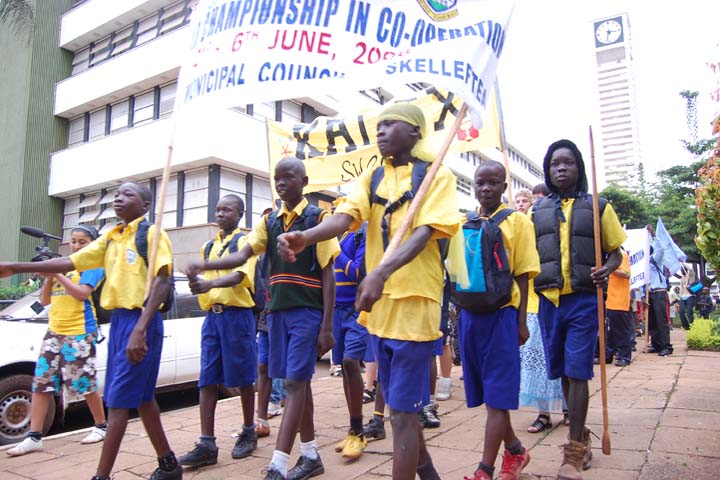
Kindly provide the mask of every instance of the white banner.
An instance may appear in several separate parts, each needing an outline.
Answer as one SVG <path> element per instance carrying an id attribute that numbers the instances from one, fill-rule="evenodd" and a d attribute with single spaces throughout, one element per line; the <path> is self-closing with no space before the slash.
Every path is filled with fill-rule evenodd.
<path id="1" fill-rule="evenodd" d="M 191 44 L 180 71 L 175 109 L 179 111 L 186 106 L 234 107 L 259 102 L 373 88 L 387 85 L 426 82 L 449 90 L 462 97 L 469 107 L 474 125 L 479 129 L 495 80 L 497 64 L 507 39 L 507 29 L 514 3 L 510 0 L 201 0 L 193 13 L 191 21 Z"/>
<path id="2" fill-rule="evenodd" d="M 627 238 L 623 245 L 629 257 L 631 270 L 630 288 L 633 289 L 642 287 L 649 283 L 650 238 L 648 231 L 645 228 L 639 229 L 626 230 Z"/>

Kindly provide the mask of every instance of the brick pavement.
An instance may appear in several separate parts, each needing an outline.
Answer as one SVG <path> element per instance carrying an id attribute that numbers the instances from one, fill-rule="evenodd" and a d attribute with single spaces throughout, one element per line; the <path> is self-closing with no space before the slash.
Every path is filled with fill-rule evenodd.
<path id="1" fill-rule="evenodd" d="M 584 479 L 635 480 L 720 479 L 720 382 L 720 353 L 686 351 L 683 332 L 676 329 L 672 334 L 676 354 L 665 359 L 653 354 L 639 354 L 628 368 L 608 366 L 608 389 L 612 456 L 604 456 L 599 448 L 600 441 L 595 438 L 593 468 L 584 473 Z M 370 443 L 366 452 L 357 462 L 346 464 L 332 448 L 343 437 L 349 425 L 340 378 L 325 377 L 314 380 L 317 438 L 327 473 L 319 478 L 348 480 L 390 478 L 392 458 L 391 430 L 388 423 L 388 439 Z M 475 469 L 481 454 L 485 412 L 484 408 L 470 409 L 465 408 L 459 368 L 454 368 L 453 399 L 440 403 L 442 427 L 424 431 L 435 463 L 443 479 L 461 479 Z M 45 451 L 11 459 L 0 450 L 0 476 L 3 480 L 88 479 L 94 473 L 101 445 L 81 446 L 84 431 L 45 438 Z M 273 451 L 275 435 L 260 440 L 258 449 L 252 457 L 239 461 L 230 458 L 234 432 L 240 425 L 240 403 L 238 398 L 231 398 L 218 404 L 216 431 L 220 452 L 218 465 L 186 472 L 185 479 L 261 479 Z M 559 445 L 565 442 L 568 427 L 556 426 L 552 431 L 534 435 L 526 433 L 525 427 L 535 418 L 535 411 L 521 410 L 513 414 L 513 422 L 522 441 L 529 448 L 532 459 L 521 478 L 527 480 L 555 478 L 561 456 Z M 114 479 L 121 480 L 146 478 L 156 466 L 153 450 L 140 422 L 130 422 L 115 468 Z M 179 455 L 192 447 L 200 432 L 197 406 L 163 414 L 163 422 L 173 447 Z M 600 437 L 602 433 L 601 397 L 597 377 L 592 383 L 588 424 Z M 275 433 L 280 421 L 280 417 L 270 420 Z M 372 412 L 372 405 L 365 405 L 366 416 Z M 298 442 L 290 461 L 297 459 Z"/>

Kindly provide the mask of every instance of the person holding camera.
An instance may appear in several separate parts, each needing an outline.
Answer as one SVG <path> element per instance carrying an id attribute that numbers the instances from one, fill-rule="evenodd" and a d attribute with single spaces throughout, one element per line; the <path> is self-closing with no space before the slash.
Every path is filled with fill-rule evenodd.
<path id="1" fill-rule="evenodd" d="M 44 337 L 35 371 L 31 404 L 31 425 L 28 437 L 6 452 L 11 456 L 19 456 L 43 449 L 42 432 L 45 417 L 53 395 L 62 395 L 62 384 L 73 394 L 84 395 L 94 420 L 95 425 L 81 443 L 85 444 L 96 443 L 104 440 L 107 428 L 102 399 L 97 390 L 95 363 L 96 359 L 96 344 L 98 333 L 95 305 L 92 300 L 92 293 L 104 279 L 104 268 L 97 268 L 80 273 L 76 270 L 63 274 L 47 274 L 41 289 L 40 302 L 43 306 L 50 305 L 48 329 Z M 89 226 L 79 225 L 71 231 L 71 246 L 73 253 L 82 249 L 98 237 L 96 229 Z"/>

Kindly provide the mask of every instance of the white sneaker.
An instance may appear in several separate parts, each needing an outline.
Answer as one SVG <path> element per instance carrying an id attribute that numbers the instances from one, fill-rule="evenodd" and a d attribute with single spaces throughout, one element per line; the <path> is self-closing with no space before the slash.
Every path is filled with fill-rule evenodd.
<path id="1" fill-rule="evenodd" d="M 442 377 L 439 379 L 435 399 L 439 401 L 443 401 L 451 399 L 451 379 Z"/>
<path id="2" fill-rule="evenodd" d="M 103 441 L 106 435 L 106 429 L 102 429 L 97 427 L 93 427 L 86 437 L 81 440 L 80 444 L 90 444 L 97 443 Z"/>
<path id="3" fill-rule="evenodd" d="M 278 416 L 282 414 L 282 406 L 278 403 L 274 403 L 270 402 L 268 406 L 267 414 L 268 418 L 274 418 L 272 417 Z"/>
<path id="4" fill-rule="evenodd" d="M 7 454 L 11 456 L 20 456 L 35 451 L 39 451 L 43 450 L 43 444 L 42 440 L 35 440 L 30 437 L 28 437 L 11 449 L 7 450 Z"/>

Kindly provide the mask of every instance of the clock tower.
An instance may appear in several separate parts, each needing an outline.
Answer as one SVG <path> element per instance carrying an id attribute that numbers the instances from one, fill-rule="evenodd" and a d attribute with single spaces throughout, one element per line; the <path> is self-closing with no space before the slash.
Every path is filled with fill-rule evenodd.
<path id="1" fill-rule="evenodd" d="M 630 23 L 626 13 L 596 19 L 592 23 L 592 29 L 596 67 L 596 85 L 595 146 L 598 153 L 598 181 L 602 188 L 610 184 L 628 187 L 637 176 L 638 166 L 642 162 L 639 137 L 635 81 L 631 46 Z"/>

